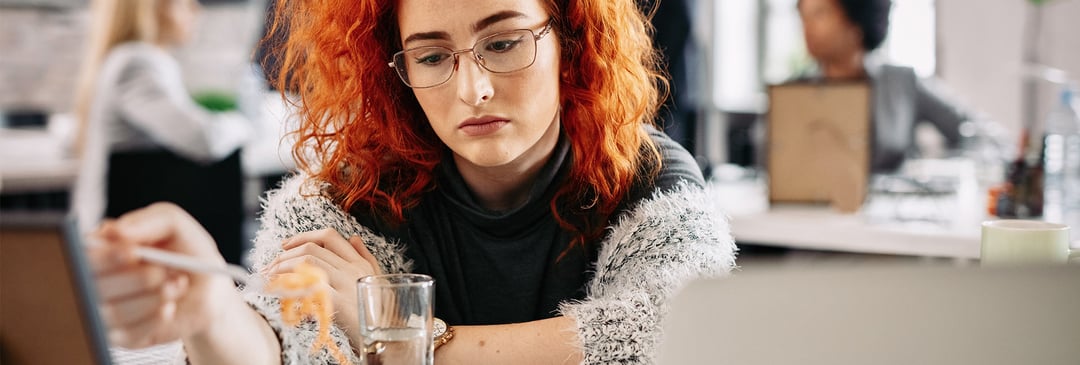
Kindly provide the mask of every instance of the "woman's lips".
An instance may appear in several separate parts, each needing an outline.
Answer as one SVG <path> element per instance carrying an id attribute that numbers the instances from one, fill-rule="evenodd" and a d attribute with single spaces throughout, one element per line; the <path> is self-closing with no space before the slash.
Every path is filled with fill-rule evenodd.
<path id="1" fill-rule="evenodd" d="M 508 120 L 502 119 L 484 118 L 486 119 L 470 119 L 463 123 L 459 128 L 465 135 L 473 137 L 482 136 L 494 133 L 510 122 Z"/>

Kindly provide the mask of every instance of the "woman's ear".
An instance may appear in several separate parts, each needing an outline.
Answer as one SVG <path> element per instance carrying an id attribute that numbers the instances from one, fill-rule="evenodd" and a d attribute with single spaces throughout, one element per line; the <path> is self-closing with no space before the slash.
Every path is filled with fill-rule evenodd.
<path id="1" fill-rule="evenodd" d="M 856 46 L 861 50 L 864 46 L 864 35 L 863 31 L 859 26 L 855 26 L 853 31 L 851 33 L 853 38 L 852 40 Z"/>

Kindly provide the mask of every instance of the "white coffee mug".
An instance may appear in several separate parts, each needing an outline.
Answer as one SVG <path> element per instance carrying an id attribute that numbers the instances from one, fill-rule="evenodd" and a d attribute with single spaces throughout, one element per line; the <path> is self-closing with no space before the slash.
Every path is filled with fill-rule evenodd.
<path id="1" fill-rule="evenodd" d="M 981 250 L 981 265 L 988 265 L 1057 264 L 1080 258 L 1080 250 L 1074 251 L 1070 250 L 1069 226 L 1062 224 L 1031 220 L 1007 220 L 986 221 L 982 225 Z"/>

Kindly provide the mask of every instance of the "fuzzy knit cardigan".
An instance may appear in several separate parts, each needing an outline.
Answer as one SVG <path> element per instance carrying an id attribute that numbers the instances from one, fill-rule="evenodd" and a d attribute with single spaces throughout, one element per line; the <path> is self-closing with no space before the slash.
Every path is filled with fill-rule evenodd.
<path id="1" fill-rule="evenodd" d="M 735 248 L 725 216 L 719 211 L 712 190 L 682 184 L 670 192 L 656 193 L 633 208 L 611 227 L 601 244 L 593 278 L 587 285 L 587 296 L 583 300 L 563 302 L 559 308 L 560 314 L 575 319 L 585 364 L 653 364 L 661 336 L 661 322 L 667 309 L 667 301 L 675 291 L 692 279 L 726 275 L 735 265 Z M 268 196 L 251 258 L 255 270 L 261 269 L 282 252 L 280 242 L 298 233 L 328 228 L 335 229 L 345 237 L 361 236 L 385 273 L 410 272 L 411 262 L 404 255 L 404 247 L 357 223 L 355 219 L 320 193 L 318 184 L 307 181 L 306 176 L 293 176 Z M 245 299 L 267 319 L 282 341 L 282 359 L 284 364 L 332 364 L 336 362 L 325 349 L 312 353 L 311 348 L 318 331 L 311 320 L 288 328 L 282 322 L 279 302 L 274 298 L 246 292 Z M 336 325 L 330 332 L 340 348 L 349 349 L 348 338 Z M 350 351 L 346 351 L 354 363 L 360 362 Z"/>

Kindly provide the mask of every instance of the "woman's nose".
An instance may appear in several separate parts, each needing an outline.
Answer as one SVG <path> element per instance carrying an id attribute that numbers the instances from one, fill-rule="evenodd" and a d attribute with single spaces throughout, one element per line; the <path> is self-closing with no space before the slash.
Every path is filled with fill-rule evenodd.
<path id="1" fill-rule="evenodd" d="M 479 106 L 491 99 L 494 91 L 492 86 L 489 72 L 480 66 L 479 62 L 475 56 L 467 57 L 459 55 L 458 59 L 457 85 L 459 98 L 468 105 L 475 106 Z"/>

